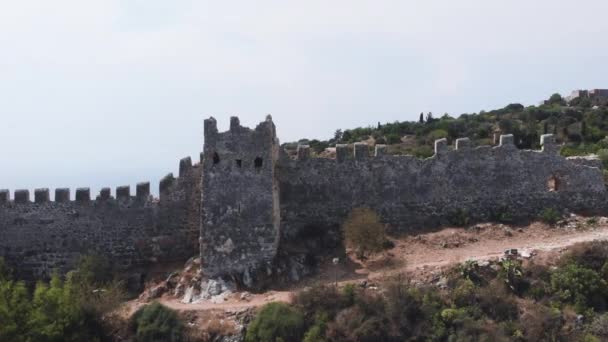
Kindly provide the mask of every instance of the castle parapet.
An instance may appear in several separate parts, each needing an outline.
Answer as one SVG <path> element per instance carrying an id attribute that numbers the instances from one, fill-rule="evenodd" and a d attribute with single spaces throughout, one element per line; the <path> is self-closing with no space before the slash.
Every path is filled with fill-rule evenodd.
<path id="1" fill-rule="evenodd" d="M 455 149 L 458 150 L 469 150 L 471 146 L 471 143 L 469 138 L 458 138 L 460 139 L 456 139 L 455 145 Z"/>
<path id="2" fill-rule="evenodd" d="M 216 119 L 212 117 L 208 118 L 210 119 L 205 119 L 204 122 L 204 132 L 205 138 L 218 134 L 217 123 Z"/>
<path id="3" fill-rule="evenodd" d="M 86 203 L 90 203 L 91 199 L 90 194 L 90 188 L 77 188 L 76 191 L 75 199 L 77 203 L 86 204 Z"/>
<path id="4" fill-rule="evenodd" d="M 310 155 L 310 149 L 309 145 L 298 145 L 297 150 L 297 159 L 300 160 L 305 160 L 309 159 Z"/>
<path id="5" fill-rule="evenodd" d="M 150 183 L 148 182 L 141 182 L 136 185 L 136 196 L 139 201 L 145 201 L 149 198 L 150 194 Z"/>
<path id="6" fill-rule="evenodd" d="M 336 147 L 336 158 L 337 162 L 342 162 L 347 159 L 348 151 L 348 146 L 345 144 L 337 144 Z"/>
<path id="7" fill-rule="evenodd" d="M 543 152 L 550 153 L 556 153 L 559 151 L 559 147 L 556 143 L 555 138 L 553 134 L 542 134 L 540 138 L 540 144 Z"/>
<path id="8" fill-rule="evenodd" d="M 235 132 L 239 131 L 240 127 L 240 120 L 238 117 L 234 116 L 230 118 L 230 130 L 231 132 Z"/>
<path id="9" fill-rule="evenodd" d="M 18 189 L 20 190 L 15 190 L 14 195 L 14 202 L 17 204 L 23 204 L 30 203 L 30 194 L 29 190 L 25 189 Z"/>
<path id="10" fill-rule="evenodd" d="M 446 137 L 441 139 L 435 140 L 434 146 L 435 156 L 439 156 L 448 153 L 448 145 Z"/>
<path id="11" fill-rule="evenodd" d="M 50 196 L 49 189 L 47 188 L 42 188 L 38 189 L 35 189 L 34 194 L 34 200 L 36 204 L 48 203 L 50 200 Z"/>
<path id="12" fill-rule="evenodd" d="M 2 189 L 1 191 L 0 189 L 0 205 L 8 204 L 10 200 L 10 191 L 6 189 Z"/>
<path id="13" fill-rule="evenodd" d="M 183 177 L 187 175 L 191 172 L 192 168 L 192 161 L 191 157 L 188 157 L 181 159 L 179 165 L 179 177 Z"/>
<path id="14" fill-rule="evenodd" d="M 61 203 L 65 203 L 70 201 L 70 189 L 68 188 L 59 188 L 55 189 L 55 202 Z"/>
<path id="15" fill-rule="evenodd" d="M 174 183 L 175 179 L 172 172 L 163 177 L 160 181 L 159 184 L 159 194 L 163 194 L 167 192 L 171 187 Z"/>
<path id="16" fill-rule="evenodd" d="M 368 159 L 369 155 L 369 149 L 367 144 L 359 142 L 354 144 L 354 159 L 357 161 L 363 161 Z"/>
<path id="17" fill-rule="evenodd" d="M 128 186 L 120 186 L 116 188 L 116 196 L 117 200 L 122 201 L 128 201 L 130 198 L 130 186 L 126 185 Z"/>
<path id="18" fill-rule="evenodd" d="M 375 157 L 380 157 L 386 155 L 386 149 L 387 149 L 386 145 L 376 145 L 375 148 Z"/>
<path id="19" fill-rule="evenodd" d="M 107 201 L 111 199 L 111 188 L 107 187 L 105 187 L 100 190 L 99 199 L 102 201 Z"/>
<path id="20" fill-rule="evenodd" d="M 513 134 L 508 134 L 504 135 L 501 135 L 500 137 L 500 141 L 499 145 L 500 147 L 509 148 L 515 148 L 514 138 Z"/>

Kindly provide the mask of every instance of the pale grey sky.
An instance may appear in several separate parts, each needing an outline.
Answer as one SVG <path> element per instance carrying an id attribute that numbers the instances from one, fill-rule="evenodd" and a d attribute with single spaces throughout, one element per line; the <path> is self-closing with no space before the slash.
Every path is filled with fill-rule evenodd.
<path id="1" fill-rule="evenodd" d="M 335 130 L 389 121 L 416 119 L 420 111 L 457 114 L 501 107 L 512 102 L 534 104 L 555 92 L 566 93 L 575 88 L 608 87 L 607 1 L 510 0 L 376 1 L 339 0 L 277 1 L 115 0 L 9 0 L 0 2 L 0 109 L 2 144 L 0 156 L 0 188 L 91 187 L 95 194 L 101 186 L 115 186 L 149 180 L 156 191 L 158 179 L 168 172 L 176 172 L 179 158 L 190 155 L 196 160 L 202 145 L 202 120 L 212 114 L 226 130 L 230 115 L 239 115 L 243 124 L 253 126 L 271 112 L 282 142 L 304 137 L 329 138 Z"/>

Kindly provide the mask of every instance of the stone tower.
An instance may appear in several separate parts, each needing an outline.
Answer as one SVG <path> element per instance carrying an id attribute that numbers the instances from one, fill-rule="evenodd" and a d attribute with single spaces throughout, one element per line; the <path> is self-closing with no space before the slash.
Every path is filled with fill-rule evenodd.
<path id="1" fill-rule="evenodd" d="M 279 237 L 280 214 L 278 195 L 278 185 L 275 168 L 279 155 L 279 144 L 272 118 L 269 116 L 254 129 L 241 126 L 238 117 L 231 118 L 229 131 L 218 133 L 216 120 L 212 118 L 205 120 L 202 181 L 201 228 L 201 253 L 203 273 L 210 278 L 229 277 L 247 286 L 251 286 L 260 275 L 269 275 L 272 271 L 271 264 L 277 252 Z"/>

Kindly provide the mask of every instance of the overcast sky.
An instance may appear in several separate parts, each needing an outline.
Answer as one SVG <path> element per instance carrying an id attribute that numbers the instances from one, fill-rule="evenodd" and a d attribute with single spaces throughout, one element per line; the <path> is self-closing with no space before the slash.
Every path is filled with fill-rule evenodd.
<path id="1" fill-rule="evenodd" d="M 238 115 L 244 125 L 252 126 L 272 113 L 281 141 L 292 141 L 303 137 L 328 139 L 336 128 L 349 128 L 390 121 L 416 119 L 421 111 L 455 115 L 497 108 L 513 102 L 533 105 L 555 92 L 566 93 L 575 88 L 608 88 L 608 1 L 511 0 L 375 1 L 342 0 L 270 1 L 121 0 L 7 0 L 0 2 L 0 169 L 0 188 L 91 187 L 94 193 L 103 186 L 135 185 L 137 181 L 151 180 L 156 192 L 158 180 L 170 171 L 176 173 L 179 159 L 190 154 L 196 161 L 203 142 L 203 118 L 216 116 L 220 130 L 227 129 L 230 115 Z"/>

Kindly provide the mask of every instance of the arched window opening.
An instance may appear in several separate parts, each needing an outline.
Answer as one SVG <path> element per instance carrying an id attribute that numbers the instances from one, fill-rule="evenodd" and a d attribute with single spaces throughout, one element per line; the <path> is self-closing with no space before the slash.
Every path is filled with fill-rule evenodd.
<path id="1" fill-rule="evenodd" d="M 220 158 L 218 154 L 216 153 L 218 152 L 214 152 L 213 157 L 213 164 L 218 164 L 220 162 Z"/>
<path id="2" fill-rule="evenodd" d="M 263 161 L 261 157 L 257 157 L 254 162 L 254 165 L 256 169 L 258 169 L 262 167 L 263 165 Z"/>
<path id="3" fill-rule="evenodd" d="M 240 159 L 236 159 L 235 162 L 236 162 L 236 166 L 239 168 L 243 167 L 242 166 L 242 160 Z"/>
<path id="4" fill-rule="evenodd" d="M 547 182 L 547 188 L 549 192 L 554 192 L 559 190 L 560 186 L 560 182 L 558 178 L 554 175 L 553 175 L 551 176 L 550 176 Z"/>

